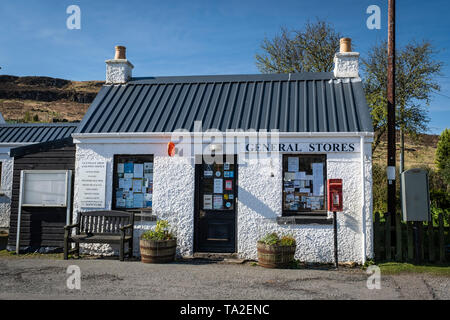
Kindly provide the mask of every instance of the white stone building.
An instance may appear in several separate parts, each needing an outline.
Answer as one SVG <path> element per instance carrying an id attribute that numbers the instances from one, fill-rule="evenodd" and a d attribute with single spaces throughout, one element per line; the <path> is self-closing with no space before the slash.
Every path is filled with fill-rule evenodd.
<path id="1" fill-rule="evenodd" d="M 367 257 L 373 257 L 372 206 L 372 164 L 371 145 L 373 134 L 370 115 L 358 73 L 358 53 L 342 53 L 335 56 L 335 73 L 320 73 L 131 78 L 133 65 L 126 60 L 123 46 L 119 58 L 107 61 L 107 83 L 99 92 L 73 137 L 76 148 L 76 172 L 74 188 L 73 221 L 80 211 L 113 209 L 143 212 L 135 225 L 135 254 L 139 255 L 138 238 L 143 230 L 154 227 L 155 221 L 145 221 L 145 216 L 168 220 L 177 233 L 178 253 L 182 256 L 192 256 L 199 252 L 237 253 L 241 258 L 256 259 L 256 241 L 269 232 L 294 235 L 297 241 L 296 257 L 302 261 L 333 262 L 333 226 L 331 216 L 327 209 L 327 179 L 343 179 L 343 212 L 338 213 L 339 260 L 363 263 Z M 104 163 L 106 171 L 93 192 L 85 187 L 86 177 L 81 170 L 91 163 Z M 92 252 L 108 254 L 112 252 L 108 245 L 83 247 Z M 168 153 L 168 142 L 175 144 L 174 154 Z"/>

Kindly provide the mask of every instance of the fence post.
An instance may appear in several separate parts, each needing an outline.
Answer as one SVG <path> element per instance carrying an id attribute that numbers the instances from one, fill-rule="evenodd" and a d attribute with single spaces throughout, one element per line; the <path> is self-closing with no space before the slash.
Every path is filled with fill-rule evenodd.
<path id="1" fill-rule="evenodd" d="M 424 229 L 423 222 L 421 221 L 418 223 L 419 227 L 419 238 L 420 252 L 419 250 L 420 255 L 420 259 L 423 264 L 424 261 L 424 253 L 425 241 L 423 229 Z"/>
<path id="2" fill-rule="evenodd" d="M 444 229 L 443 212 L 439 213 L 439 238 L 440 256 L 440 262 L 444 262 L 445 260 L 445 244 L 444 233 Z"/>
<path id="3" fill-rule="evenodd" d="M 434 245 L 434 234 L 433 223 L 432 218 L 428 223 L 428 242 L 429 260 L 431 262 L 433 262 L 435 258 Z"/>
<path id="4" fill-rule="evenodd" d="M 403 261 L 402 260 L 402 229 L 401 216 L 399 215 L 398 214 L 395 220 L 396 222 L 396 227 L 395 225 L 396 231 L 396 253 L 395 260 L 399 262 Z"/>
<path id="5" fill-rule="evenodd" d="M 412 261 L 414 258 L 414 248 L 413 235 L 412 224 L 411 222 L 407 222 L 407 243 L 408 241 L 407 248 L 407 257 L 409 261 Z"/>
<path id="6" fill-rule="evenodd" d="M 385 214 L 385 251 L 386 259 L 387 261 L 391 261 L 391 218 L 390 214 Z"/>
<path id="7" fill-rule="evenodd" d="M 380 216 L 379 212 L 376 212 L 375 215 L 374 233 L 375 251 L 375 261 L 377 261 L 377 262 L 381 260 L 380 243 L 381 238 L 380 229 Z"/>

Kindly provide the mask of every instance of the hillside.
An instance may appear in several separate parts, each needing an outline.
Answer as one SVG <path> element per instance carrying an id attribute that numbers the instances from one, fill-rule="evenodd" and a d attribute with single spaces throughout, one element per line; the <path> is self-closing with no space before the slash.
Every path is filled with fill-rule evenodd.
<path id="1" fill-rule="evenodd" d="M 6 121 L 17 122 L 37 122 L 80 121 L 103 84 L 103 81 L 75 81 L 46 77 L 20 77 L 5 75 L 0 75 L 0 110 Z M 405 167 L 409 168 L 424 165 L 435 167 L 434 158 L 438 136 L 424 134 L 419 136 L 417 140 L 406 139 Z M 378 147 L 373 156 L 374 163 L 386 165 L 386 140 L 384 139 Z M 399 154 L 396 159 L 399 161 Z"/>
<path id="2" fill-rule="evenodd" d="M 104 82 L 100 81 L 72 81 L 61 79 L 46 77 L 37 77 L 31 76 L 25 77 L 21 77 L 6 75 L 0 75 L 0 111 L 7 122 L 41 122 L 80 121 L 91 103 L 100 89 Z"/>
<path id="3" fill-rule="evenodd" d="M 405 170 L 415 167 L 427 166 L 435 169 L 435 156 L 436 148 L 439 137 L 438 135 L 421 134 L 415 139 L 405 138 Z M 373 154 L 373 162 L 384 166 L 387 162 L 387 142 L 385 137 Z M 399 139 L 399 133 L 397 133 L 397 154 L 396 156 L 397 164 L 399 164 L 400 158 L 399 150 L 400 146 Z"/>

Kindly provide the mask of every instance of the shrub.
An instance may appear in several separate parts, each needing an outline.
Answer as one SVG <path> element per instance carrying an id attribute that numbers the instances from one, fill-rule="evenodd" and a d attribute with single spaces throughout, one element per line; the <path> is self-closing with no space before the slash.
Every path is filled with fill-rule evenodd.
<path id="1" fill-rule="evenodd" d="M 155 230 L 149 230 L 145 232 L 141 235 L 141 239 L 146 240 L 170 240 L 175 238 L 174 234 L 173 233 L 169 231 L 169 224 L 167 220 L 159 220 L 156 225 Z"/>
<path id="2" fill-rule="evenodd" d="M 277 233 L 273 232 L 273 233 L 266 234 L 263 238 L 258 241 L 258 242 L 263 243 L 267 245 L 271 245 L 288 246 L 296 245 L 296 241 L 294 237 L 290 235 L 285 235 L 280 238 Z"/>
<path id="3" fill-rule="evenodd" d="M 278 243 L 282 246 L 291 246 L 296 245 L 296 241 L 294 237 L 289 235 L 285 235 L 280 239 L 280 243 Z"/>
<path id="4" fill-rule="evenodd" d="M 437 146 L 435 159 L 438 171 L 442 176 L 446 184 L 449 185 L 450 183 L 450 129 L 446 128 L 441 134 Z"/>
<path id="5" fill-rule="evenodd" d="M 263 243 L 267 245 L 275 245 L 280 241 L 279 236 L 275 233 L 271 233 L 266 235 L 259 241 L 259 242 Z"/>

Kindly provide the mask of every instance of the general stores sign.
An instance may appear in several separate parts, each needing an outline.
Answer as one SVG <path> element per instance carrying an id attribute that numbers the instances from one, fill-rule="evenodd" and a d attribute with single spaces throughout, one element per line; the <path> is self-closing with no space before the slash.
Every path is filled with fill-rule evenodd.
<path id="1" fill-rule="evenodd" d="M 249 143 L 245 144 L 245 152 L 294 152 L 317 153 L 322 153 L 341 152 L 345 153 L 354 152 L 359 152 L 359 145 L 354 143 L 348 142 L 314 142 L 310 143 Z"/>

